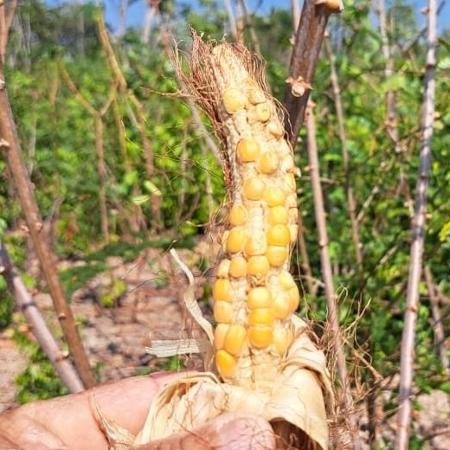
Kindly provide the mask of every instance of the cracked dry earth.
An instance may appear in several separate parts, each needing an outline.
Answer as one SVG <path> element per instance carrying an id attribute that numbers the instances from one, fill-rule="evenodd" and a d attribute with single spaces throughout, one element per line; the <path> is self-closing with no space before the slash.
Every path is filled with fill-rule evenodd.
<path id="1" fill-rule="evenodd" d="M 200 332 L 187 317 L 181 302 L 186 283 L 184 276 L 169 254 L 156 249 L 145 249 L 133 262 L 126 262 L 120 257 L 110 257 L 106 259 L 107 270 L 92 278 L 72 295 L 72 306 L 75 317 L 81 325 L 81 334 L 92 366 L 96 367 L 101 382 L 119 379 L 153 370 L 162 370 L 168 359 L 152 357 L 144 349 L 155 339 L 167 338 L 174 339 L 185 337 Z M 436 390 L 427 395 L 420 395 L 417 399 L 421 409 L 415 412 L 415 435 L 427 438 L 421 448 L 432 450 L 450 450 L 450 396 L 441 391 Z M 20 314 L 16 314 L 12 325 L 0 333 L 0 413 L 16 405 L 15 399 L 16 391 L 15 379 L 28 365 L 27 357 L 16 345 L 12 338 L 13 326 L 33 338 Z M 210 243 L 202 240 L 194 250 L 178 250 L 180 257 L 193 271 L 198 286 L 196 294 L 197 299 L 201 298 L 206 277 L 198 268 L 204 258 L 210 257 Z M 112 280 L 123 280 L 127 290 L 111 308 L 102 307 L 99 300 L 100 295 L 111 287 Z M 52 313 L 51 297 L 40 291 L 35 291 L 33 296 L 52 330 L 59 330 L 58 325 Z M 395 420 L 390 419 L 379 428 L 385 443 L 392 442 L 395 434 Z M 201 370 L 201 358 L 194 356 L 185 360 L 186 367 Z M 60 270 L 88 263 L 61 261 Z M 207 302 L 200 302 L 206 318 L 211 318 Z M 364 405 L 361 405 L 361 424 L 364 429 L 365 416 Z"/>

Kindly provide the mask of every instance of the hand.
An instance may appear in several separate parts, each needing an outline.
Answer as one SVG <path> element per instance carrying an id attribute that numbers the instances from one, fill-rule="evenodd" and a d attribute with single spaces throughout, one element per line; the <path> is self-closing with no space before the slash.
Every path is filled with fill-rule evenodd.
<path id="1" fill-rule="evenodd" d="M 108 450 L 107 441 L 96 423 L 90 404 L 90 398 L 93 394 L 98 405 L 106 416 L 135 435 L 139 432 L 146 418 L 151 401 L 164 385 L 182 376 L 182 374 L 158 374 L 148 377 L 135 377 L 109 384 L 101 385 L 83 393 L 66 396 L 50 400 L 31 403 L 0 416 L 0 450 Z M 198 429 L 173 435 L 166 439 L 153 442 L 135 450 L 275 450 L 275 439 L 270 425 L 261 417 L 238 413 L 228 413 L 208 422 Z"/>

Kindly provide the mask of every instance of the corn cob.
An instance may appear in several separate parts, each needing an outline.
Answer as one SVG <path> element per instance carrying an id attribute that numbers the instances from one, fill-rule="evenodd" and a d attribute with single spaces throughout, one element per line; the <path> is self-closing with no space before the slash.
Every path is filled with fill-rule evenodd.
<path id="1" fill-rule="evenodd" d="M 284 357 L 293 339 L 294 331 L 290 318 L 298 307 L 300 298 L 299 291 L 288 270 L 290 249 L 297 236 L 297 212 L 295 172 L 292 150 L 284 138 L 280 119 L 274 102 L 235 56 L 233 46 L 219 45 L 212 50 L 211 59 L 212 75 L 218 94 L 218 101 L 215 106 L 217 120 L 221 123 L 227 166 L 230 201 L 227 228 L 221 240 L 225 256 L 219 264 L 213 289 L 214 317 L 217 323 L 215 334 L 215 361 L 218 372 L 226 382 L 262 391 L 270 391 Z"/>
<path id="2" fill-rule="evenodd" d="M 100 419 L 111 441 L 121 442 L 115 448 L 122 449 L 144 444 L 180 431 L 192 429 L 227 411 L 242 411 L 260 415 L 273 422 L 274 431 L 280 434 L 279 448 L 296 448 L 327 449 L 328 440 L 324 398 L 333 399 L 324 354 L 316 348 L 309 337 L 305 323 L 295 316 L 300 300 L 299 291 L 289 271 L 289 256 L 297 234 L 297 210 L 295 172 L 292 150 L 285 139 L 279 110 L 266 89 L 260 62 L 241 46 L 222 43 L 216 46 L 205 44 L 195 33 L 190 76 L 183 79 L 200 105 L 209 114 L 222 145 L 223 168 L 229 203 L 225 232 L 222 237 L 223 254 L 218 264 L 212 293 L 214 318 L 216 323 L 212 344 L 215 366 L 220 378 L 210 372 L 192 374 L 166 387 L 152 404 L 145 425 L 137 437 L 126 445 L 125 432 L 106 426 L 104 417 Z"/>

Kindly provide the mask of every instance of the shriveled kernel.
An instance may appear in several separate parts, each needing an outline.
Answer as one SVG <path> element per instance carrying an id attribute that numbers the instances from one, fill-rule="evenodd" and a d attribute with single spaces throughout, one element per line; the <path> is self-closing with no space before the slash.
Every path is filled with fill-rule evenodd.
<path id="1" fill-rule="evenodd" d="M 286 261 L 288 256 L 288 252 L 287 247 L 279 246 L 269 246 L 267 249 L 266 255 L 270 265 L 273 267 L 281 267 Z"/>
<path id="2" fill-rule="evenodd" d="M 276 206 L 271 208 L 270 207 L 268 214 L 268 220 L 269 224 L 273 225 L 278 224 L 287 224 L 289 215 L 287 210 L 282 206 Z"/>
<path id="3" fill-rule="evenodd" d="M 247 274 L 257 277 L 262 277 L 266 275 L 269 271 L 270 267 L 268 260 L 266 256 L 253 256 L 248 259 L 247 268 Z"/>
<path id="4" fill-rule="evenodd" d="M 221 301 L 215 301 L 213 308 L 213 312 L 214 318 L 217 323 L 227 324 L 231 323 L 232 319 L 233 311 L 233 307 L 232 303 Z"/>
<path id="5" fill-rule="evenodd" d="M 244 257 L 240 256 L 238 256 L 231 259 L 230 269 L 229 271 L 230 275 L 234 278 L 238 278 L 245 277 L 247 273 L 247 262 Z"/>
<path id="6" fill-rule="evenodd" d="M 296 224 L 298 221 L 298 209 L 296 208 L 289 208 L 288 213 L 289 222 L 292 224 Z"/>
<path id="7" fill-rule="evenodd" d="M 280 246 L 287 246 L 290 242 L 290 231 L 288 226 L 281 224 L 277 224 L 270 227 L 267 232 L 267 240 L 269 245 Z"/>
<path id="8" fill-rule="evenodd" d="M 284 134 L 284 130 L 280 122 L 276 119 L 274 119 L 267 124 L 267 128 L 268 132 L 272 134 L 273 136 L 277 138 L 281 138 Z"/>
<path id="9" fill-rule="evenodd" d="M 264 348 L 268 346 L 272 343 L 273 331 L 272 327 L 268 326 L 264 326 L 258 325 L 260 326 L 250 326 L 248 332 L 248 336 L 250 343 L 253 347 L 260 348 Z"/>
<path id="10" fill-rule="evenodd" d="M 216 301 L 231 301 L 232 299 L 231 282 L 227 279 L 217 279 L 214 284 L 213 287 L 213 299 Z"/>
<path id="11" fill-rule="evenodd" d="M 272 303 L 272 312 L 273 316 L 277 319 L 285 319 L 291 314 L 290 301 L 289 295 L 284 291 L 280 291 L 276 293 L 273 293 L 272 298 L 273 298 Z"/>
<path id="12" fill-rule="evenodd" d="M 216 366 L 220 375 L 224 378 L 230 378 L 234 375 L 236 368 L 237 363 L 235 358 L 230 354 L 224 350 L 218 350 L 215 357 Z"/>
<path id="13" fill-rule="evenodd" d="M 222 349 L 224 347 L 224 343 L 225 337 L 230 327 L 230 325 L 221 323 L 219 323 L 216 327 L 214 331 L 214 345 L 216 350 Z"/>
<path id="14" fill-rule="evenodd" d="M 293 341 L 293 333 L 291 329 L 281 328 L 277 328 L 273 330 L 273 344 L 275 348 L 280 355 L 284 355 Z"/>
<path id="15" fill-rule="evenodd" d="M 266 102 L 265 103 L 261 103 L 255 106 L 255 114 L 257 119 L 262 122 L 265 122 L 269 120 L 271 116 L 271 111 L 270 104 Z"/>
<path id="16" fill-rule="evenodd" d="M 248 90 L 248 98 L 250 102 L 254 105 L 261 104 L 259 103 L 263 103 L 267 100 L 264 94 L 260 89 L 256 88 L 253 88 Z"/>
<path id="17" fill-rule="evenodd" d="M 289 225 L 290 242 L 293 244 L 297 241 L 298 233 L 298 225 Z"/>
<path id="18" fill-rule="evenodd" d="M 229 215 L 229 221 L 231 225 L 236 226 L 243 225 L 248 219 L 248 212 L 245 206 L 241 204 L 234 204 L 230 210 Z"/>
<path id="19" fill-rule="evenodd" d="M 234 324 L 230 326 L 225 338 L 223 346 L 224 350 L 233 355 L 239 355 L 246 339 L 247 332 L 243 325 Z"/>
<path id="20" fill-rule="evenodd" d="M 263 153 L 258 160 L 257 167 L 258 171 L 264 174 L 268 175 L 274 173 L 279 167 L 280 160 L 276 152 L 272 151 L 268 151 Z"/>
<path id="21" fill-rule="evenodd" d="M 244 182 L 243 189 L 244 194 L 246 199 L 256 201 L 261 199 L 263 195 L 265 187 L 265 183 L 261 178 L 257 177 L 253 177 L 248 179 Z"/>
<path id="22" fill-rule="evenodd" d="M 284 180 L 289 190 L 294 191 L 296 190 L 296 183 L 294 175 L 292 173 L 288 173 L 284 175 Z M 284 163 L 283 165 L 285 165 Z"/>
<path id="23" fill-rule="evenodd" d="M 268 186 L 264 191 L 263 200 L 267 203 L 269 207 L 282 206 L 286 203 L 286 195 L 285 191 L 281 188 L 277 186 Z"/>
<path id="24" fill-rule="evenodd" d="M 298 309 L 300 301 L 300 294 L 297 286 L 295 285 L 296 286 L 292 287 L 288 290 L 288 294 L 290 307 L 291 312 L 295 312 Z"/>
<path id="25" fill-rule="evenodd" d="M 251 162 L 256 161 L 260 153 L 260 147 L 258 143 L 255 139 L 249 138 L 244 138 L 239 141 L 236 149 L 238 158 L 240 162 Z"/>
<path id="26" fill-rule="evenodd" d="M 284 289 L 288 289 L 296 286 L 296 284 L 291 274 L 287 271 L 280 272 L 279 279 L 280 284 Z"/>
<path id="27" fill-rule="evenodd" d="M 251 256 L 262 255 L 266 252 L 267 248 L 267 242 L 265 234 L 262 232 L 256 232 L 249 237 L 245 246 L 245 252 L 247 256 Z"/>
<path id="28" fill-rule="evenodd" d="M 243 250 L 247 240 L 247 237 L 244 229 L 238 226 L 231 229 L 228 236 L 227 243 L 227 251 L 230 253 L 237 253 Z"/>
<path id="29" fill-rule="evenodd" d="M 229 259 L 223 259 L 219 264 L 216 273 L 217 278 L 228 278 L 229 273 L 230 261 Z"/>
<path id="30" fill-rule="evenodd" d="M 272 303 L 271 293 L 267 288 L 263 287 L 257 287 L 251 289 L 248 294 L 247 301 L 247 306 L 250 310 L 260 308 L 269 308 Z"/>
<path id="31" fill-rule="evenodd" d="M 244 93 L 237 89 L 233 88 L 229 88 L 223 92 L 222 97 L 225 110 L 230 114 L 234 113 L 245 107 L 247 103 L 247 99 Z"/>
<path id="32" fill-rule="evenodd" d="M 250 310 L 248 317 L 248 323 L 251 325 L 272 325 L 274 320 L 273 312 L 271 308 L 257 308 L 259 309 Z"/>

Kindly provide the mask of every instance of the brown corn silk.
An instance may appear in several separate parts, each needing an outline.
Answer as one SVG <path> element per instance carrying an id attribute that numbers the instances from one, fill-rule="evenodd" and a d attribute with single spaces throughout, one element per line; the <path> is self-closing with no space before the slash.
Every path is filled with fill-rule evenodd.
<path id="1" fill-rule="evenodd" d="M 298 215 L 293 151 L 285 139 L 280 110 L 267 90 L 261 61 L 240 45 L 226 43 L 206 44 L 194 33 L 189 77 L 182 74 L 190 92 L 211 119 L 222 146 L 223 170 L 228 193 L 228 212 L 226 229 L 222 237 L 223 254 L 217 267 L 213 290 L 215 330 L 212 344 L 217 375 L 210 372 L 193 374 L 166 387 L 152 403 L 146 423 L 134 441 L 121 437 L 118 429 L 113 433 L 101 420 L 112 442 L 123 442 L 111 448 L 132 448 L 180 431 L 190 430 L 225 412 L 238 411 L 261 415 L 272 423 L 275 431 L 280 436 L 279 445 L 291 448 L 328 448 L 328 436 L 325 403 L 333 400 L 324 354 L 313 344 L 306 324 L 294 314 L 299 304 L 299 291 L 289 272 L 289 258 L 291 249 L 296 240 Z"/>

